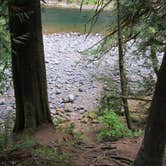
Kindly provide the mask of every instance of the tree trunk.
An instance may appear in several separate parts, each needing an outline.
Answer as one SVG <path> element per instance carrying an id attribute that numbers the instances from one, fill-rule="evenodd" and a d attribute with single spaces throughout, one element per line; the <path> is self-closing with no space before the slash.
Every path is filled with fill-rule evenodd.
<path id="1" fill-rule="evenodd" d="M 39 126 L 44 123 L 52 123 L 51 117 L 49 109 L 47 90 L 45 65 L 42 34 L 41 19 L 41 15 L 40 0 L 14 0 L 16 1 L 9 0 L 9 21 L 11 36 L 12 58 L 12 67 L 13 75 L 14 87 L 16 102 L 16 119 L 14 128 L 14 132 L 20 132 L 26 129 L 30 129 L 35 128 Z"/>
<path id="2" fill-rule="evenodd" d="M 143 142 L 141 147 L 137 155 L 137 157 L 133 165 L 136 166 L 162 166 L 162 162 L 164 153 L 166 138 L 166 49 L 165 51 L 161 67 L 160 68 L 158 75 L 158 79 L 156 85 L 154 94 L 150 109 L 150 111 L 148 119 Z"/>
<path id="3" fill-rule="evenodd" d="M 121 94 L 122 96 L 126 96 L 128 95 L 127 92 L 127 82 L 125 70 L 124 63 L 124 56 L 123 51 L 122 40 L 121 23 L 121 5 L 120 0 L 117 0 L 117 4 L 118 20 L 118 40 L 119 62 L 119 66 L 120 78 L 121 90 Z M 128 128 L 130 129 L 132 128 L 131 124 L 130 115 L 129 113 L 128 102 L 126 98 L 122 98 L 122 101 L 123 105 L 126 118 Z"/>

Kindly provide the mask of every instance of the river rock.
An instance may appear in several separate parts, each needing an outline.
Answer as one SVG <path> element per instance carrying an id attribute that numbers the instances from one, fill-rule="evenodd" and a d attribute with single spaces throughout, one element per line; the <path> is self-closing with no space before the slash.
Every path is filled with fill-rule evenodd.
<path id="1" fill-rule="evenodd" d="M 75 96 L 73 94 L 69 94 L 67 97 L 68 101 L 69 102 L 73 103 L 75 99 Z"/>

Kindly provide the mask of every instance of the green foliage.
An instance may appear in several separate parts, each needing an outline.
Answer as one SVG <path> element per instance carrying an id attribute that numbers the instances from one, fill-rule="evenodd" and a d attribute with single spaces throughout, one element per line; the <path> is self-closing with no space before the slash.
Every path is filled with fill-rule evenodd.
<path id="1" fill-rule="evenodd" d="M 22 135 L 18 135 L 18 138 L 14 141 L 11 134 L 12 131 L 11 118 L 12 117 L 8 116 L 4 124 L 4 128 L 2 132 L 1 130 L 0 137 L 0 156 L 4 156 L 5 158 L 4 157 L 3 161 L 0 161 L 0 165 L 5 163 L 12 164 L 18 163 L 18 158 L 13 158 L 11 159 L 13 160 L 9 161 L 10 156 L 15 156 L 15 153 L 20 152 L 17 154 L 24 153 L 31 153 L 34 159 L 31 161 L 28 157 L 26 158 L 25 156 L 25 160 L 20 162 L 24 165 L 28 165 L 27 164 L 32 162 L 32 166 L 34 163 L 34 161 L 33 161 L 35 158 L 35 163 L 37 162 L 44 166 L 48 164 L 49 165 L 69 166 L 73 165 L 70 156 L 52 147 L 47 147 L 40 145 L 36 144 L 29 136 L 29 134 L 25 131 Z M 81 136 L 76 134 L 77 138 L 81 139 Z"/>
<path id="2" fill-rule="evenodd" d="M 67 134 L 72 136 L 73 138 L 74 139 L 70 141 L 69 139 L 68 142 L 68 143 L 73 146 L 78 147 L 78 145 L 79 147 L 78 142 L 83 142 L 84 138 L 82 134 L 82 133 L 74 131 L 75 127 L 75 124 L 73 123 L 68 124 L 70 125 L 64 126 L 63 127 L 63 123 L 64 121 L 60 119 L 55 118 L 54 120 L 53 118 L 53 122 L 54 124 L 57 128 L 58 129 L 62 130 L 63 131 Z M 61 125 L 62 123 L 62 127 Z M 63 142 L 62 143 L 63 145 Z"/>
<path id="3" fill-rule="evenodd" d="M 107 110 L 109 111 L 110 109 L 115 111 L 115 112 L 119 114 L 123 113 L 121 111 L 122 102 L 121 104 L 121 99 L 110 99 L 109 95 L 110 96 L 117 96 L 118 93 L 114 91 L 113 90 L 113 89 L 109 91 L 103 91 L 102 96 L 103 96 L 100 100 L 99 112 L 102 114 L 103 112 L 103 110 Z"/>
<path id="4" fill-rule="evenodd" d="M 7 17 L 7 3 L 5 0 L 0 7 L 0 92 L 2 93 L 3 90 L 6 86 L 7 80 L 9 76 L 9 72 L 6 72 L 6 70 L 8 70 L 10 66 L 10 40 L 9 33 L 7 29 L 8 18 Z"/>
<path id="5" fill-rule="evenodd" d="M 97 0 L 83 0 L 83 4 L 88 5 L 95 5 L 97 2 Z"/>
<path id="6" fill-rule="evenodd" d="M 67 128 L 64 128 L 65 133 L 69 134 L 70 135 L 74 136 L 74 131 L 75 127 L 74 123 L 70 123 L 68 127 L 67 125 Z"/>
<path id="7" fill-rule="evenodd" d="M 63 120 L 59 118 L 54 118 L 53 121 L 54 126 L 57 127 L 64 122 L 63 121 Z"/>
<path id="8" fill-rule="evenodd" d="M 77 141 L 77 142 L 80 141 L 82 142 L 84 139 L 84 138 L 83 134 L 79 132 L 75 132 L 74 137 Z"/>
<path id="9" fill-rule="evenodd" d="M 12 141 L 10 133 L 11 135 L 11 124 L 10 126 L 11 122 L 10 124 L 11 120 L 10 122 L 10 116 L 8 116 L 5 121 L 4 124 L 4 128 L 2 132 L 1 130 L 0 139 L 0 153 L 2 153 L 8 149 L 8 147 L 11 147 Z"/>
<path id="10" fill-rule="evenodd" d="M 80 132 L 75 131 L 75 125 L 74 123 L 70 123 L 65 126 L 59 126 L 58 130 L 59 129 L 72 137 L 72 139 L 70 139 L 66 142 L 65 140 L 65 142 L 63 141 L 60 142 L 61 145 L 65 145 L 67 143 L 67 145 L 70 145 L 76 148 L 79 148 L 81 143 L 85 142 L 84 141 L 84 137 L 82 133 Z"/>
<path id="11" fill-rule="evenodd" d="M 102 82 L 100 83 L 104 84 L 104 87 L 102 93 L 101 91 L 101 96 L 99 108 L 99 114 L 103 114 L 103 109 L 105 112 L 105 110 L 109 111 L 110 110 L 115 110 L 113 111 L 119 114 L 123 113 L 121 111 L 122 104 L 121 99 L 113 99 L 115 98 L 110 99 L 110 96 L 116 96 L 120 95 L 119 86 L 117 83 L 118 82 L 109 76 L 106 77 L 101 77 L 96 79 L 100 81 Z M 114 70 L 117 71 L 118 71 L 118 69 Z"/>
<path id="12" fill-rule="evenodd" d="M 26 149 L 32 148 L 35 144 L 35 142 L 30 139 L 27 133 L 24 133 L 19 140 L 19 141 L 14 142 L 11 135 L 12 129 L 12 127 L 11 116 L 8 116 L 5 121 L 4 124 L 4 128 L 2 132 L 1 130 L 0 137 L 0 154 L 5 154 L 7 156 L 14 152 L 15 151 Z"/>
<path id="13" fill-rule="evenodd" d="M 98 134 L 99 140 L 103 140 L 112 141 L 116 140 L 120 138 L 136 136 L 138 134 L 137 132 L 133 132 L 125 127 L 120 120 L 119 116 L 115 113 L 112 111 L 106 111 L 104 114 L 98 117 L 99 122 L 101 122 L 104 126 L 104 128 L 100 130 L 100 132 Z"/>
<path id="14" fill-rule="evenodd" d="M 74 139 L 73 140 L 74 142 L 83 141 L 83 135 L 81 133 L 74 131 L 75 127 L 75 124 L 74 123 L 70 123 L 70 124 L 66 129 L 65 127 L 65 132 L 70 135 L 73 136 Z"/>
<path id="15" fill-rule="evenodd" d="M 34 141 L 29 137 L 28 133 L 24 132 L 26 133 L 22 133 L 24 134 L 22 135 L 20 140 L 19 141 L 15 143 L 13 141 L 13 146 L 12 151 L 26 150 L 30 149 L 29 150 L 35 146 L 36 145 L 35 141 Z"/>
<path id="16" fill-rule="evenodd" d="M 59 150 L 57 150 L 52 147 L 41 147 L 43 148 L 34 149 L 33 151 L 33 155 L 36 157 L 40 159 L 41 158 L 45 160 L 48 160 L 53 162 L 54 164 L 52 165 L 67 166 L 71 166 L 72 164 L 70 157 L 69 155 L 68 157 L 68 155 L 64 153 Z"/>
<path id="17" fill-rule="evenodd" d="M 134 1 L 123 0 L 121 2 L 122 6 L 122 10 L 121 23 L 124 48 L 124 52 L 127 50 L 130 56 L 129 59 L 125 59 L 125 64 L 127 61 L 128 65 L 132 59 L 133 64 L 136 60 L 138 63 L 138 67 L 134 69 L 133 73 L 137 76 L 135 81 L 129 79 L 128 88 L 128 94 L 133 95 L 151 95 L 153 91 L 156 79 L 154 72 L 154 67 L 152 62 L 151 53 L 150 49 L 153 49 L 158 60 L 156 63 L 159 69 L 161 60 L 165 47 L 166 30 L 165 28 L 166 24 L 165 17 L 165 12 L 166 4 L 164 0 L 154 2 L 149 0 L 145 1 L 136 0 Z M 103 39 L 98 47 L 93 48 L 93 50 L 87 50 L 83 52 L 87 54 L 93 55 L 95 60 L 101 58 L 107 52 L 113 48 L 117 47 L 117 5 L 115 0 L 114 6 L 111 10 L 112 16 L 110 19 L 110 26 L 105 29 L 107 35 Z M 99 6 L 96 10 L 94 17 L 95 20 L 103 10 Z M 130 70 L 126 69 L 127 75 L 130 75 Z M 144 73 L 141 73 L 145 71 L 149 71 L 146 76 Z M 116 70 L 114 68 L 110 75 Z M 104 2 L 104 0 L 101 1 Z"/>

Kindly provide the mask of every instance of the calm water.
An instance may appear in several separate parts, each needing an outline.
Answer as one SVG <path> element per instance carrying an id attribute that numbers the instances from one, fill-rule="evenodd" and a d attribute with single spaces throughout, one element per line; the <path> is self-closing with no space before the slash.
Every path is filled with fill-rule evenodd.
<path id="1" fill-rule="evenodd" d="M 89 30 L 90 24 L 87 24 L 89 22 L 88 21 L 92 16 L 94 13 L 94 11 L 92 10 L 83 10 L 81 13 L 79 9 L 74 9 L 54 8 L 43 8 L 42 11 L 42 16 L 44 31 L 44 33 L 53 33 L 72 32 L 77 32 L 84 33 L 85 31 L 85 25 L 86 23 L 87 25 L 86 31 L 87 33 Z M 109 11 L 104 11 L 99 17 L 95 25 L 92 30 L 92 33 L 104 33 L 108 27 L 111 17 L 111 12 Z"/>

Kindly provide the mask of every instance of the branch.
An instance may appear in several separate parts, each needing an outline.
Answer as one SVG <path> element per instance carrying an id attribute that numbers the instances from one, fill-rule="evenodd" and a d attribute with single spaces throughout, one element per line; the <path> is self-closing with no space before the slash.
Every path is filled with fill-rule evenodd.
<path id="1" fill-rule="evenodd" d="M 110 99 L 123 99 L 121 98 L 125 99 L 134 100 L 138 100 L 146 102 L 151 102 L 152 100 L 151 99 L 147 99 L 139 97 L 127 96 L 123 96 L 119 95 L 121 96 L 104 96 Z"/>

